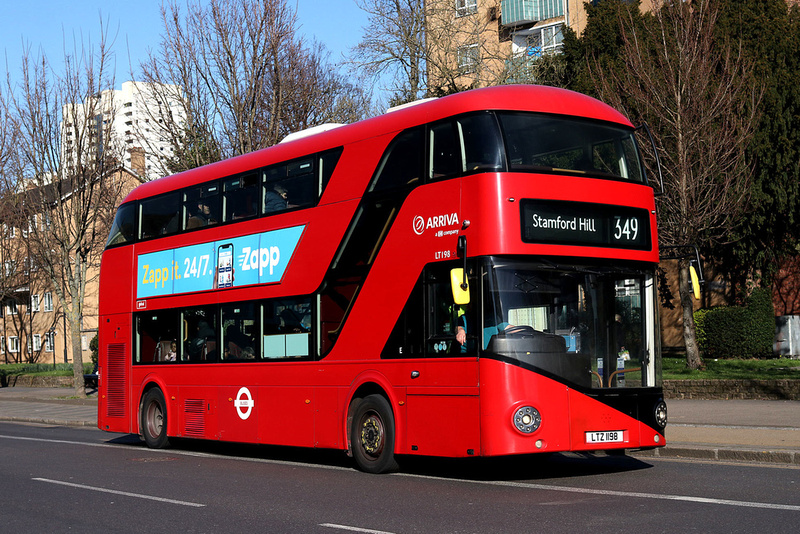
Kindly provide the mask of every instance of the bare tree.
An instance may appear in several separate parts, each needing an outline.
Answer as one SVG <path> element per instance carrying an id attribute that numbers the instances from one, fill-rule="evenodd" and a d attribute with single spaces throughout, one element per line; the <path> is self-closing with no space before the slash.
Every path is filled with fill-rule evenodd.
<path id="1" fill-rule="evenodd" d="M 13 144 L 9 146 L 2 174 L 4 191 L 14 199 L 4 206 L 10 211 L 10 222 L 24 233 L 16 246 L 26 254 L 29 269 L 34 269 L 42 283 L 46 283 L 58 297 L 65 316 L 71 342 L 76 394 L 84 394 L 82 347 L 82 323 L 87 302 L 87 285 L 98 270 L 101 252 L 108 234 L 109 218 L 122 192 L 116 172 L 122 159 L 111 135 L 114 118 L 113 91 L 114 81 L 110 63 L 112 57 L 107 31 L 101 27 L 101 39 L 97 49 L 76 45 L 71 53 L 65 51 L 62 70 L 50 61 L 44 54 L 34 58 L 27 50 L 22 57 L 21 80 L 16 86 L 7 80 L 5 100 L 13 132 Z"/>
<path id="2" fill-rule="evenodd" d="M 666 191 L 659 204 L 660 242 L 662 246 L 697 244 L 705 249 L 716 243 L 724 242 L 746 207 L 752 172 L 744 152 L 752 137 L 758 118 L 758 104 L 761 93 L 750 75 L 750 68 L 737 47 L 720 45 L 715 40 L 715 25 L 718 14 L 715 0 L 699 2 L 670 2 L 656 3 L 651 15 L 644 16 L 642 25 L 635 23 L 632 14 L 621 20 L 623 45 L 620 55 L 625 65 L 614 76 L 607 64 L 593 63 L 592 73 L 604 99 L 636 119 L 649 122 L 655 136 L 664 172 Z M 689 368 L 696 369 L 703 364 L 696 343 L 687 263 L 681 262 L 679 290 L 683 316 L 683 330 Z"/>
<path id="3" fill-rule="evenodd" d="M 409 101 L 415 100 L 427 90 L 425 28 L 426 21 L 425 10 L 425 0 L 355 0 L 358 7 L 368 14 L 368 24 L 364 29 L 364 36 L 351 52 L 355 66 L 374 79 L 378 79 L 384 76 L 390 77 L 392 85 L 391 90 L 398 96 L 398 100 Z"/>
<path id="4" fill-rule="evenodd" d="M 208 3 L 190 0 L 183 9 L 174 1 L 162 7 L 163 32 L 161 44 L 140 67 L 143 80 L 156 88 L 156 100 L 163 109 L 176 99 L 182 104 L 182 122 L 161 121 L 164 134 L 172 140 L 176 155 L 172 170 L 179 171 L 273 145 L 299 125 L 312 125 L 315 121 L 340 118 L 336 105 L 353 95 L 352 101 L 359 102 L 362 92 L 331 74 L 313 77 L 331 68 L 320 44 L 315 44 L 310 48 L 298 37 L 296 15 L 284 0 L 212 0 Z M 342 110 L 346 121 L 359 106 Z M 158 87 L 180 88 L 159 93 Z M 305 116 L 299 116 L 300 110 L 306 110 Z"/>

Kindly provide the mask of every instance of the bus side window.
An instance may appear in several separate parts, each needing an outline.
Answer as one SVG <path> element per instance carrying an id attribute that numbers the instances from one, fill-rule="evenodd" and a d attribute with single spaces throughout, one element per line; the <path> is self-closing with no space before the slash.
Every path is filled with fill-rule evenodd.
<path id="1" fill-rule="evenodd" d="M 421 128 L 417 128 L 399 134 L 390 144 L 379 165 L 378 170 L 369 191 L 376 192 L 389 190 L 404 187 L 420 185 L 419 181 L 421 174 L 421 160 L 424 150 L 424 142 Z"/>
<path id="2" fill-rule="evenodd" d="M 463 164 L 458 140 L 452 122 L 450 121 L 431 126 L 429 133 L 429 157 L 428 178 L 435 180 L 453 176 L 458 174 L 463 171 Z"/>
<path id="3" fill-rule="evenodd" d="M 136 363 L 155 363 L 179 361 L 181 356 L 180 347 L 180 324 L 179 313 L 175 310 L 160 310 L 151 312 L 143 312 L 137 316 L 137 348 L 135 356 Z"/>
<path id="4" fill-rule="evenodd" d="M 220 220 L 219 213 L 219 206 L 220 202 L 218 185 L 216 182 L 193 188 L 186 191 L 184 195 L 184 228 L 187 230 L 216 224 Z"/>
<path id="5" fill-rule="evenodd" d="M 151 199 L 142 200 L 140 204 L 140 238 L 145 239 L 159 236 L 172 234 L 180 230 L 180 209 L 181 203 L 178 192 L 173 192 L 168 194 L 159 196 Z"/>
<path id="6" fill-rule="evenodd" d="M 205 307 L 189 308 L 184 310 L 182 323 L 183 329 L 182 335 L 183 347 L 183 354 L 182 361 L 200 362 L 213 361 L 217 360 L 218 351 L 217 306 L 207 306 Z"/>
<path id="7" fill-rule="evenodd" d="M 297 299 L 278 299 L 265 302 L 263 317 L 263 358 L 270 360 L 290 358 L 305 358 L 311 355 L 311 300 L 307 298 L 299 298 Z"/>
<path id="8" fill-rule="evenodd" d="M 269 214 L 301 207 L 310 207 L 315 205 L 320 193 L 320 178 L 315 172 L 315 158 L 304 158 L 268 168 L 264 170 L 264 196 L 263 213 Z"/>
<path id="9" fill-rule="evenodd" d="M 342 147 L 337 149 L 331 150 L 320 155 L 319 164 L 319 171 L 320 187 L 318 197 L 321 198 L 343 151 Z"/>
<path id="10" fill-rule="evenodd" d="M 257 319 L 258 304 L 252 302 L 245 302 L 222 306 L 222 317 L 223 351 L 222 356 L 224 361 L 235 360 L 239 361 L 246 360 L 255 360 L 260 351 L 259 343 L 260 339 L 260 331 Z"/>
<path id="11" fill-rule="evenodd" d="M 133 242 L 137 238 L 136 230 L 137 204 L 134 202 L 120 206 L 114 220 L 112 228 L 110 232 L 106 247 Z"/>
<path id="12" fill-rule="evenodd" d="M 459 138 L 462 144 L 464 167 L 465 173 L 492 171 L 501 171 L 504 166 L 504 151 L 497 122 L 493 114 L 485 113 L 458 118 L 457 123 Z"/>
<path id="13" fill-rule="evenodd" d="M 424 288 L 423 275 L 421 275 L 413 288 L 399 317 L 387 341 L 381 354 L 381 358 L 387 359 L 392 358 L 418 358 L 424 356 L 424 345 L 423 347 L 425 321 Z"/>
<path id="14" fill-rule="evenodd" d="M 252 173 L 225 180 L 223 184 L 223 205 L 224 221 L 228 221 L 247 218 L 257 215 L 260 211 L 259 184 L 258 174 Z"/>

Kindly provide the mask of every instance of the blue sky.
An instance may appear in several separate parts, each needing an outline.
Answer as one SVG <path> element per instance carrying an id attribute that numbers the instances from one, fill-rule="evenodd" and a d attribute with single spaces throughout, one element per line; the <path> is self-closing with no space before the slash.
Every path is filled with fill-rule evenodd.
<path id="1" fill-rule="evenodd" d="M 139 61 L 145 58 L 148 50 L 158 45 L 161 31 L 160 0 L 5 0 L 0 20 L 0 51 L 2 58 L 0 73 L 5 74 L 8 68 L 13 79 L 19 77 L 19 60 L 24 50 L 23 43 L 31 48 L 33 58 L 41 48 L 53 63 L 63 57 L 64 43 L 70 51 L 73 45 L 73 37 L 80 42 L 81 37 L 95 46 L 99 43 L 99 27 L 102 19 L 117 36 L 114 46 L 117 68 L 116 81 L 117 87 L 130 78 L 129 64 L 138 65 Z M 322 42 L 332 52 L 331 59 L 337 61 L 357 43 L 367 22 L 366 14 L 356 7 L 354 0 L 285 0 L 297 8 L 301 33 Z M 184 4 L 186 0 L 177 0 Z"/>

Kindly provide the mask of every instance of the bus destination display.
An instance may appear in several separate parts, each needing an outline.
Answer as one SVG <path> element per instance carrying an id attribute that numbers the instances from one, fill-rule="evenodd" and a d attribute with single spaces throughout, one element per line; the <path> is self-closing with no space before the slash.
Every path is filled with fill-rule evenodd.
<path id="1" fill-rule="evenodd" d="M 529 243 L 599 246 L 628 249 L 651 250 L 651 237 L 648 210 L 621 206 L 574 202 L 526 199 L 521 201 L 522 233 L 523 241 Z"/>

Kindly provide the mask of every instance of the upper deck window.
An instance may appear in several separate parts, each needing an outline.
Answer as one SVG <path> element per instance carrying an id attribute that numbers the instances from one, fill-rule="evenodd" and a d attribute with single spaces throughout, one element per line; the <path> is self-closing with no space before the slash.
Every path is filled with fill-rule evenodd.
<path id="1" fill-rule="evenodd" d="M 140 233 L 139 238 L 143 239 L 172 234 L 180 230 L 180 212 L 181 202 L 178 191 L 170 193 L 149 199 L 142 200 L 140 203 L 141 215 Z"/>
<path id="2" fill-rule="evenodd" d="M 468 173 L 500 171 L 504 168 L 502 144 L 497 123 L 493 115 L 488 113 L 481 113 L 463 116 L 434 124 L 429 129 L 428 148 L 429 152 L 428 165 L 428 179 L 435 180 Z"/>
<path id="3" fill-rule="evenodd" d="M 220 219 L 220 203 L 219 186 L 217 182 L 187 189 L 184 193 L 184 217 L 185 223 L 184 228 L 188 230 L 216 224 Z"/>
<path id="4" fill-rule="evenodd" d="M 343 152 L 343 147 L 231 176 L 213 180 L 126 204 L 119 208 L 106 247 L 110 247 L 236 221 L 295 209 L 315 206 L 321 198 Z"/>
<path id="5" fill-rule="evenodd" d="M 319 196 L 319 185 L 320 179 L 314 174 L 314 166 L 315 158 L 310 157 L 267 168 L 264 173 L 264 213 L 273 213 L 293 208 L 313 206 Z"/>
<path id="6" fill-rule="evenodd" d="M 137 211 L 135 202 L 120 206 L 118 210 L 113 223 L 106 246 L 110 246 L 133 242 L 136 238 L 136 227 Z"/>
<path id="7" fill-rule="evenodd" d="M 605 178 L 622 179 L 641 183 L 645 181 L 633 130 L 617 126 L 571 118 L 523 113 L 503 113 L 498 115 L 502 126 L 508 157 L 509 170 L 514 171 L 574 174 Z"/>
<path id="8" fill-rule="evenodd" d="M 260 210 L 259 187 L 259 178 L 257 173 L 249 173 L 223 181 L 223 205 L 224 221 L 229 221 L 248 218 L 252 217 L 258 214 Z"/>

